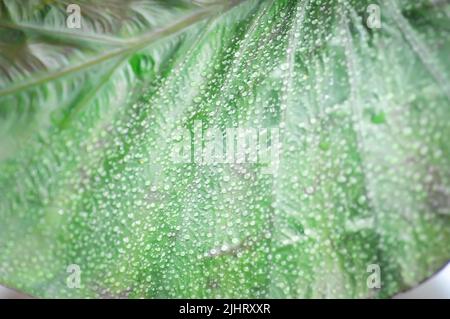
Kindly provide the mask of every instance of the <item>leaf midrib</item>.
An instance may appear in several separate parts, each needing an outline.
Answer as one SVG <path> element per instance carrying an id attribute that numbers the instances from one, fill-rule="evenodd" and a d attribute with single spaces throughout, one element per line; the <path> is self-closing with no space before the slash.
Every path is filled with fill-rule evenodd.
<path id="1" fill-rule="evenodd" d="M 78 64 L 57 70 L 54 72 L 46 74 L 43 76 L 32 79 L 0 90 L 0 97 L 13 94 L 29 88 L 35 86 L 43 84 L 49 81 L 55 80 L 66 75 L 77 72 L 96 65 L 117 57 L 141 50 L 151 44 L 185 29 L 194 24 L 204 19 L 220 12 L 223 8 L 227 10 L 240 2 L 236 2 L 224 8 L 223 6 L 211 6 L 200 10 L 163 28 L 153 30 L 131 41 L 124 45 L 117 47 L 110 51 Z"/>

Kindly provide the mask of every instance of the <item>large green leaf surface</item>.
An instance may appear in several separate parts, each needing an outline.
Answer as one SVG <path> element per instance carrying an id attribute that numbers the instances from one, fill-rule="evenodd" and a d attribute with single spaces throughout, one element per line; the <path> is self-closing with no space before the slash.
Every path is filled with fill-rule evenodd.
<path id="1" fill-rule="evenodd" d="M 83 29 L 68 29 L 65 25 L 67 1 L 34 1 L 1 0 L 0 5 L 0 283 L 37 297 L 258 298 L 357 298 L 388 297 L 415 285 L 432 275 L 450 259 L 450 5 L 448 1 L 366 0 L 129 1 L 80 1 Z M 267 133 L 259 135 L 258 151 L 265 140 L 277 156 L 270 162 L 249 158 L 228 163 L 219 158 L 203 162 L 191 137 L 200 135 L 200 145 L 215 145 L 215 152 L 222 147 L 222 134 L 244 127 Z M 370 3 L 381 6 L 382 28 L 370 30 L 366 23 Z M 370 264 L 381 267 L 381 286 L 376 289 L 367 285 Z M 81 286 L 76 289 L 67 284 L 69 265 L 79 265 Z M 184 161 L 177 158 L 179 146 L 184 145 Z M 220 133 L 212 137 L 207 134 L 213 128 Z"/>

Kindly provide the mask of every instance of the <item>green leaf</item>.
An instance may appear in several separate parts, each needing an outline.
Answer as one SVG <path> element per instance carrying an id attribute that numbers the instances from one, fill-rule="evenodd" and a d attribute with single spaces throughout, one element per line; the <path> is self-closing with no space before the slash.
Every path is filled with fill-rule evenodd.
<path id="1" fill-rule="evenodd" d="M 28 1 L 4 0 L 0 2 L 0 227 L 0 282 L 37 297 L 115 297 L 255 298 L 388 297 L 415 285 L 432 275 L 450 259 L 450 59 L 449 1 L 365 1 L 357 0 L 137 1 L 80 1 L 82 29 L 66 28 L 68 1 Z M 368 6 L 378 3 L 383 21 L 380 30 L 368 27 Z M 254 149 L 247 145 L 247 154 L 230 159 L 232 145 L 239 150 L 245 148 L 245 133 L 250 140 L 256 136 Z M 371 286 L 379 268 L 380 285 Z"/>

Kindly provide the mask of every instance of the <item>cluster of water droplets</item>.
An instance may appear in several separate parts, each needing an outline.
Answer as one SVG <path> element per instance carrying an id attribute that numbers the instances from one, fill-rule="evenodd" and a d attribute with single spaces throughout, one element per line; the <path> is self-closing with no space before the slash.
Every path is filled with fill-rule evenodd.
<path id="1" fill-rule="evenodd" d="M 0 217 L 4 222 L 0 227 L 0 279 L 33 294 L 47 296 L 151 297 L 349 297 L 388 296 L 432 274 L 448 257 L 450 195 L 448 100 L 445 77 L 434 74 L 436 64 L 449 71 L 448 60 L 433 54 L 433 46 L 445 45 L 438 37 L 449 37 L 448 31 L 434 30 L 437 42 L 422 40 L 432 27 L 408 25 L 407 17 L 397 21 L 399 11 L 385 10 L 386 29 L 370 30 L 364 24 L 367 3 L 355 1 L 247 1 L 223 15 L 200 23 L 183 33 L 162 41 L 133 56 L 122 71 L 112 76 L 103 99 L 94 99 L 83 111 L 75 114 L 66 129 L 57 129 L 36 140 L 13 160 L 0 164 Z M 174 162 L 172 155 L 180 137 L 172 134 L 180 128 L 194 134 L 195 122 L 202 122 L 202 132 L 215 127 L 224 133 L 231 128 L 279 129 L 278 168 L 270 174 L 261 173 L 268 163 L 244 161 L 240 163 L 199 163 L 191 160 L 184 163 Z M 377 264 L 382 270 L 382 288 L 374 290 L 367 285 L 367 266 Z M 80 288 L 67 286 L 67 265 L 80 265 Z M 445 18 L 431 9 L 429 14 L 440 21 Z"/>

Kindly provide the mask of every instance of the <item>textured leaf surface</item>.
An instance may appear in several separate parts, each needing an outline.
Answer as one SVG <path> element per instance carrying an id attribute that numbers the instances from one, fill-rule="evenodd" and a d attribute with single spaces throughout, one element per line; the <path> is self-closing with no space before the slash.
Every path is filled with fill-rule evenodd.
<path id="1" fill-rule="evenodd" d="M 375 1 L 289 0 L 227 2 L 195 1 L 79 1 L 83 14 L 83 29 L 75 31 L 65 28 L 65 1 L 28 1 L 26 6 L 14 0 L 0 1 L 0 282 L 39 297 L 279 297 L 296 298 L 327 297 L 387 297 L 416 284 L 433 274 L 450 259 L 450 214 L 450 6 L 447 1 L 381 1 L 382 29 L 366 28 L 367 7 Z M 180 143 L 203 129 L 199 144 L 222 146 L 222 141 L 211 143 L 208 128 L 224 133 L 235 127 L 271 131 L 266 141 L 278 156 L 278 161 L 245 160 L 201 162 L 195 143 Z M 382 284 L 380 290 L 367 287 L 368 265 L 380 265 Z M 81 287 L 72 289 L 67 284 L 67 266 L 75 264 L 81 268 Z M 173 156 L 181 144 L 195 148 L 183 164 Z"/>

